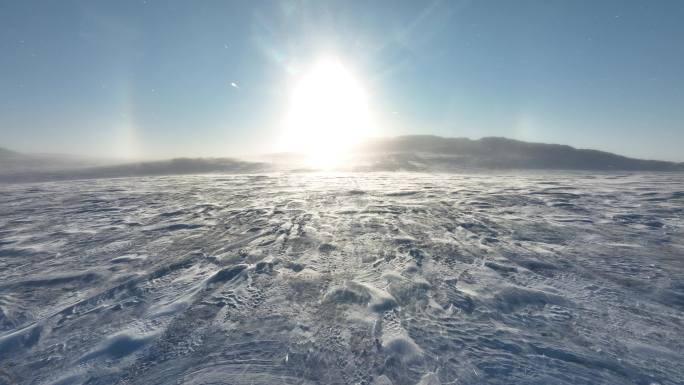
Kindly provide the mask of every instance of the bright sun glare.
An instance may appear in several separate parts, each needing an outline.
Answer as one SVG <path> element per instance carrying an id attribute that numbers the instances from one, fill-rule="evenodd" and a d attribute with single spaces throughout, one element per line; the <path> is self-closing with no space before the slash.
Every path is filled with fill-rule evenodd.
<path id="1" fill-rule="evenodd" d="M 284 143 L 286 150 L 306 154 L 313 166 L 324 168 L 334 167 L 342 161 L 350 147 L 370 135 L 371 126 L 366 92 L 351 73 L 337 60 L 328 58 L 319 60 L 308 73 L 301 77 L 292 91 L 289 110 L 286 120 Z"/>

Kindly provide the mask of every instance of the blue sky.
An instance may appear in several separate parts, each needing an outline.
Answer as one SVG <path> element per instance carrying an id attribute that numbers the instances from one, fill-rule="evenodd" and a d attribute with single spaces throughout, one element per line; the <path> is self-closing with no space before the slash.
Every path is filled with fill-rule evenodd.
<path id="1" fill-rule="evenodd" d="M 28 152 L 59 152 L 111 157 L 217 156 L 271 151 L 281 128 L 293 83 L 310 64 L 325 55 L 337 57 L 366 88 L 371 109 L 383 135 L 426 134 L 473 137 L 500 136 L 606 150 L 639 157 L 684 161 L 684 1 L 552 1 L 253 1 L 64 1 L 0 1 L 0 146 Z"/>

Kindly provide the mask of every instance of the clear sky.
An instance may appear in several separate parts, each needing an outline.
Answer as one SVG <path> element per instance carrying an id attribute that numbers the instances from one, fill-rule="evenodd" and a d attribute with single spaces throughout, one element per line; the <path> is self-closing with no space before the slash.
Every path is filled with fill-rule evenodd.
<path id="1" fill-rule="evenodd" d="M 606 1 L 596 0 L 478 1 L 158 1 L 22 1 L 0 0 L 0 147 L 29 152 L 56 152 L 115 157 L 222 156 L 274 150 L 295 82 L 320 57 L 335 57 L 362 84 L 380 135 L 429 134 L 472 137 L 499 136 L 596 148 L 638 157 L 684 161 L 684 0 Z"/>

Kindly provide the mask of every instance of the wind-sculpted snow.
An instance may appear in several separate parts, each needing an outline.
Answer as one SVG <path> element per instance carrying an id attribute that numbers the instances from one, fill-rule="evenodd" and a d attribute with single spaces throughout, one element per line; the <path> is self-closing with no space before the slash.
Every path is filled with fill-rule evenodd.
<path id="1" fill-rule="evenodd" d="M 5 185 L 0 195 L 0 384 L 611 384 L 684 384 L 684 181 L 678 174 L 618 175 L 554 174 L 500 175 L 437 175 L 406 173 L 354 173 L 346 174 L 286 174 L 136 178 Z"/>

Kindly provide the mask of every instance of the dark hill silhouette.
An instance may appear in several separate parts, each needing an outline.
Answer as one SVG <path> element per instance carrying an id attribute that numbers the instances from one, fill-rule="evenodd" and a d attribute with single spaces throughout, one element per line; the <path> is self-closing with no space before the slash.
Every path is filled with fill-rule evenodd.
<path id="1" fill-rule="evenodd" d="M 602 151 L 586 149 L 578 149 L 565 145 L 526 142 L 499 137 L 487 137 L 477 140 L 465 138 L 448 138 L 427 135 L 423 136 L 403 136 L 392 138 L 382 138 L 370 140 L 358 149 L 359 154 L 369 156 L 372 161 L 372 168 L 386 169 L 433 170 L 447 170 L 457 168 L 577 170 L 613 171 L 684 171 L 684 164 L 664 161 L 635 159 Z"/>

